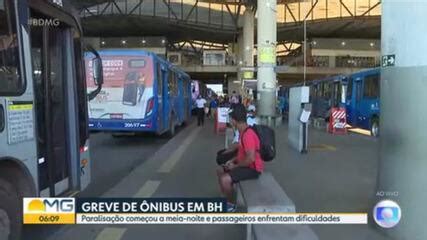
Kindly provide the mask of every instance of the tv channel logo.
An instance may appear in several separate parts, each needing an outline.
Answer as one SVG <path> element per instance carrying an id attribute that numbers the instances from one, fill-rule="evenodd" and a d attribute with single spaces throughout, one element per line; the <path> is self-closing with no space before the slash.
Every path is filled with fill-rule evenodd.
<path id="1" fill-rule="evenodd" d="M 392 228 L 397 225 L 400 221 L 401 217 L 401 209 L 399 205 L 395 202 L 391 200 L 383 200 L 379 202 L 378 202 L 374 208 L 373 212 L 373 216 L 376 223 L 380 226 L 384 228 Z"/>
<path id="2" fill-rule="evenodd" d="M 75 223 L 75 198 L 23 198 L 23 212 L 24 224 L 62 224 Z"/>

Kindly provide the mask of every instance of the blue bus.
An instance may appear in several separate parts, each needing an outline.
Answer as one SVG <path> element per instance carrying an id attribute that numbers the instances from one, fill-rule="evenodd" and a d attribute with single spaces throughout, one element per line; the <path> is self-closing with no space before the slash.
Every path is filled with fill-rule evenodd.
<path id="1" fill-rule="evenodd" d="M 371 131 L 371 135 L 376 137 L 379 136 L 379 125 L 380 107 L 379 103 L 380 95 L 380 68 L 375 68 L 354 73 L 347 77 L 347 83 L 346 105 L 347 117 L 347 121 L 351 126 L 369 130 Z"/>
<path id="2" fill-rule="evenodd" d="M 346 76 L 342 75 L 337 75 L 320 80 L 316 80 L 312 81 L 307 84 L 310 88 L 310 102 L 312 102 L 312 116 L 318 118 L 323 118 L 327 120 L 329 119 L 330 109 L 334 107 L 344 107 L 345 100 L 346 86 Z"/>
<path id="3" fill-rule="evenodd" d="M 184 72 L 151 52 L 140 50 L 121 49 L 119 50 L 105 50 L 99 51 L 103 61 L 104 81 L 104 87 L 96 97 L 89 102 L 89 126 L 91 130 L 119 132 L 119 131 L 132 132 L 153 132 L 157 134 L 167 133 L 172 137 L 175 133 L 176 126 L 184 124 L 191 118 L 191 81 L 189 76 Z M 86 56 L 86 72 L 88 89 L 95 88 L 93 77 L 91 73 L 92 66 L 91 61 L 92 57 L 89 52 Z"/>

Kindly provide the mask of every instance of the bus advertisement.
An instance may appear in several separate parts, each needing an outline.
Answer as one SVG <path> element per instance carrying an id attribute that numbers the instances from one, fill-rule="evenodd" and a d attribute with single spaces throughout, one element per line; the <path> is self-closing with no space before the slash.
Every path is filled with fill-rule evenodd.
<path id="1" fill-rule="evenodd" d="M 150 114 L 152 109 L 153 87 L 153 60 L 148 56 L 108 56 L 107 59 L 103 59 L 103 67 L 105 79 L 105 83 L 102 90 L 95 99 L 90 102 L 89 115 L 89 119 L 144 119 Z M 90 59 L 86 59 L 87 68 L 86 69 L 88 88 L 94 88 L 93 77 L 91 74 L 92 70 L 92 65 Z"/>
<path id="2" fill-rule="evenodd" d="M 189 76 L 153 53 L 141 50 L 122 50 L 105 50 L 99 52 L 103 60 L 104 82 L 103 89 L 94 100 L 89 101 L 89 128 L 92 130 L 111 131 L 115 132 L 120 131 L 136 132 L 145 131 L 161 134 L 168 131 L 173 135 L 176 126 L 188 121 L 191 104 L 190 91 L 190 81 Z M 93 79 L 91 72 L 90 52 L 86 56 L 86 67 L 88 89 L 94 88 Z"/>

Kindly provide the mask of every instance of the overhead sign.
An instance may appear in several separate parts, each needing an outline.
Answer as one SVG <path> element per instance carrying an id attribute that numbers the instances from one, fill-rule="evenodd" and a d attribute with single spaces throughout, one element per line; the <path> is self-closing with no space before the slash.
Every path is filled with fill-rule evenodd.
<path id="1" fill-rule="evenodd" d="M 395 56 L 394 54 L 392 55 L 386 55 L 382 56 L 382 67 L 386 67 L 395 66 Z"/>

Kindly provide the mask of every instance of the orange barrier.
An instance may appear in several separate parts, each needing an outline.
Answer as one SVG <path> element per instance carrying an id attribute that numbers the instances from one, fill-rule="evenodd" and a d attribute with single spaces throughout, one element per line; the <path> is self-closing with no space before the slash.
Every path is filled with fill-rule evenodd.
<path id="1" fill-rule="evenodd" d="M 328 132 L 332 134 L 347 134 L 346 121 L 346 109 L 341 107 L 337 107 L 339 108 L 333 108 L 331 109 L 331 113 L 329 121 Z"/>

